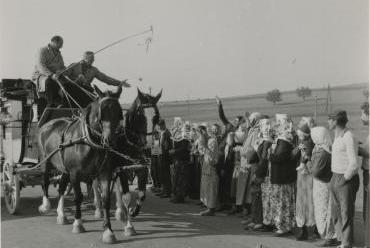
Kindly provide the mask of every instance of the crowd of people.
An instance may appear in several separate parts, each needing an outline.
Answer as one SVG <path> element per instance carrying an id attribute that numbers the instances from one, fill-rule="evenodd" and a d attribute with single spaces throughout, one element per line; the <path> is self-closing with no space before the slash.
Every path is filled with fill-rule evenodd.
<path id="1" fill-rule="evenodd" d="M 152 191 L 161 198 L 170 198 L 171 203 L 183 203 L 186 197 L 197 200 L 201 208 L 200 216 L 212 216 L 219 211 L 228 211 L 228 215 L 238 215 L 243 218 L 241 222 L 247 230 L 273 232 L 278 236 L 286 235 L 293 232 L 298 240 L 306 240 L 321 237 L 324 241 L 318 245 L 324 247 L 336 246 L 344 248 L 353 246 L 355 208 L 356 194 L 359 188 L 359 169 L 363 170 L 365 237 L 366 247 L 369 247 L 369 222 L 368 218 L 369 192 L 369 169 L 368 160 L 369 156 L 368 135 L 363 143 L 357 141 L 352 132 L 346 127 L 348 120 L 346 111 L 338 110 L 328 116 L 328 128 L 316 125 L 312 117 L 303 117 L 296 126 L 287 114 L 276 114 L 275 119 L 260 113 L 246 113 L 230 122 L 225 116 L 221 100 L 217 98 L 218 109 L 222 125 L 204 123 L 198 124 L 185 121 L 176 116 L 172 128 L 167 128 L 165 120 L 161 119 L 153 136 L 151 154 L 152 158 L 151 175 L 153 182 Z M 361 107 L 361 119 L 364 125 L 369 124 L 369 105 L 366 101 Z"/>

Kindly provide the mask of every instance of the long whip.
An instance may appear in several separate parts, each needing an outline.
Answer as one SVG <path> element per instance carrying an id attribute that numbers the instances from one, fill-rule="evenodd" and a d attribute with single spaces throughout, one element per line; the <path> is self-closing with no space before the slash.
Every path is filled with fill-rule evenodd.
<path id="1" fill-rule="evenodd" d="M 141 32 L 136 33 L 125 37 L 118 40 L 109 44 L 98 50 L 93 53 L 94 55 L 103 51 L 115 45 L 132 38 L 135 37 L 140 36 L 146 33 L 149 33 L 149 31 L 152 35 L 153 37 L 154 29 L 153 31 L 153 26 L 150 26 L 150 29 L 145 30 Z M 78 62 L 79 63 L 74 63 L 67 67 L 63 70 L 61 72 L 57 73 L 57 76 L 59 76 L 84 61 L 83 59 Z"/>

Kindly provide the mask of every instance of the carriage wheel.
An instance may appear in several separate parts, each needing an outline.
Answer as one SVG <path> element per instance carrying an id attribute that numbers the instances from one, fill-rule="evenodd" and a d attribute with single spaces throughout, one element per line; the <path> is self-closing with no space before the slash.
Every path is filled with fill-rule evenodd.
<path id="1" fill-rule="evenodd" d="M 20 205 L 20 184 L 19 179 L 17 175 L 13 174 L 13 170 L 11 165 L 7 162 L 4 166 L 3 173 L 3 187 L 4 199 L 8 212 L 13 215 L 17 213 L 19 211 Z"/>

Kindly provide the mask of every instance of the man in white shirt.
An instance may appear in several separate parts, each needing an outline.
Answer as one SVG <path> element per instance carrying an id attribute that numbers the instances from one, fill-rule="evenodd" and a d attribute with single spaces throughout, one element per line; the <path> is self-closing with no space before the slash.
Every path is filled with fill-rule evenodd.
<path id="1" fill-rule="evenodd" d="M 369 156 L 369 135 L 367 135 L 365 141 L 360 145 L 359 150 L 359 154 L 362 158 L 362 165 L 361 167 L 363 171 L 363 209 L 364 227 L 365 247 L 370 247 L 370 236 L 369 238 L 370 233 L 369 212 Z M 362 122 L 365 126 L 369 126 L 369 102 L 364 102 L 361 106 L 361 118 Z"/>
<path id="2" fill-rule="evenodd" d="M 352 132 L 347 129 L 346 126 L 348 119 L 346 111 L 342 110 L 338 110 L 329 116 L 328 124 L 330 129 L 334 131 L 335 136 L 332 148 L 332 169 L 333 175 L 330 184 L 330 190 L 332 201 L 332 214 L 334 221 L 338 226 L 337 235 L 341 242 L 340 248 L 352 248 L 353 243 L 354 223 L 355 206 L 356 194 L 359 188 L 359 177 L 358 173 L 359 165 L 357 158 L 358 150 L 358 144 L 354 138 Z"/>

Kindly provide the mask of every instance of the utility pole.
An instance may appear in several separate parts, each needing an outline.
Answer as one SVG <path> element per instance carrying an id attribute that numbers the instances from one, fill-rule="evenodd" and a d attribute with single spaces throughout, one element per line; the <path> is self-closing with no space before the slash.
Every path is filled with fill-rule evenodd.
<path id="1" fill-rule="evenodd" d="M 317 121 L 317 99 L 318 101 L 317 96 L 315 96 L 315 108 L 314 117 L 316 123 Z"/>
<path id="2" fill-rule="evenodd" d="M 149 95 L 151 95 L 152 89 L 150 85 L 149 88 Z"/>
<path id="3" fill-rule="evenodd" d="M 329 111 L 331 114 L 332 110 L 332 98 L 330 84 L 329 84 L 328 88 L 329 86 Z"/>
<path id="4" fill-rule="evenodd" d="M 188 119 L 190 119 L 190 108 L 189 97 L 189 93 L 188 91 L 187 98 L 187 103 L 188 115 Z"/>

